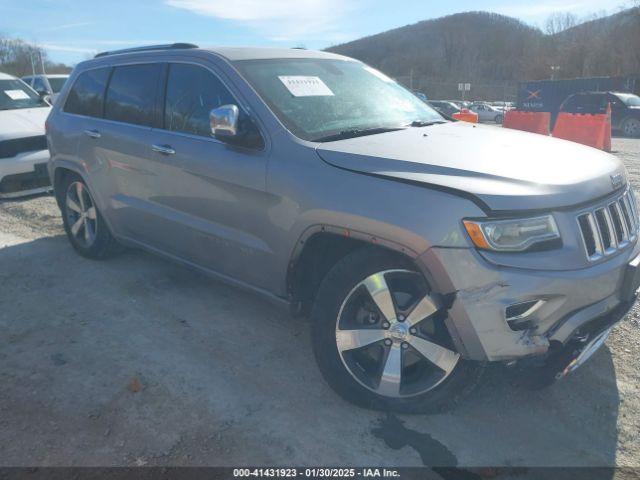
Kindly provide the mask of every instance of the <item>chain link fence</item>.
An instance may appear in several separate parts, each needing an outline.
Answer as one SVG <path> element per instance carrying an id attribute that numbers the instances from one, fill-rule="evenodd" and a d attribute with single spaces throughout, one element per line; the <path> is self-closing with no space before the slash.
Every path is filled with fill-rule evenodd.
<path id="1" fill-rule="evenodd" d="M 458 90 L 458 83 L 447 83 L 435 81 L 427 77 L 413 76 L 397 76 L 393 78 L 406 87 L 414 91 L 418 91 L 424 93 L 429 99 L 438 100 L 459 100 L 484 101 L 496 101 L 515 102 L 517 97 L 517 85 L 512 83 L 499 85 L 491 84 L 477 84 L 469 80 L 462 81 L 459 83 L 470 83 L 471 87 L 470 91 L 462 92 Z"/>

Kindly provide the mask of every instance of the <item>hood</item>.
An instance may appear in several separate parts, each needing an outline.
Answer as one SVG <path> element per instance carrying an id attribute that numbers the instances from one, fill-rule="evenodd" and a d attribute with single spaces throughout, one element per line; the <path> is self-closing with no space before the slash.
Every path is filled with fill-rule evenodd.
<path id="1" fill-rule="evenodd" d="M 45 134 L 45 121 L 52 107 L 40 107 L 38 108 L 19 109 L 7 110 L 0 110 L 0 141 L 5 140 L 20 138 Z"/>
<path id="2" fill-rule="evenodd" d="M 550 209 L 580 204 L 611 193 L 614 189 L 612 175 L 620 174 L 626 185 L 626 172 L 620 160 L 610 154 L 572 142 L 520 131 L 461 122 L 453 122 L 420 128 L 416 128 L 319 144 L 317 154 L 326 162 L 334 166 L 357 172 L 421 183 L 472 194 L 491 210 L 517 210 Z"/>

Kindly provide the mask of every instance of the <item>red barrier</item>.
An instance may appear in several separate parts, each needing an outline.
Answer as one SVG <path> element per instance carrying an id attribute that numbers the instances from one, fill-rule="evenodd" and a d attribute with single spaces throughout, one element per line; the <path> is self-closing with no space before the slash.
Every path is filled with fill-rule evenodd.
<path id="1" fill-rule="evenodd" d="M 507 128 L 520 130 L 545 135 L 549 135 L 551 113 L 547 112 L 528 112 L 513 110 L 509 110 L 505 112 L 503 123 L 503 127 Z"/>
<path id="2" fill-rule="evenodd" d="M 606 114 L 574 114 L 563 112 L 559 113 L 553 131 L 554 137 L 572 141 L 607 151 L 611 151 L 611 128 L 610 107 L 608 107 Z"/>
<path id="3" fill-rule="evenodd" d="M 463 121 L 471 123 L 478 123 L 478 114 L 467 109 L 462 109 L 461 111 L 452 115 L 452 118 L 457 119 L 455 120 Z"/>

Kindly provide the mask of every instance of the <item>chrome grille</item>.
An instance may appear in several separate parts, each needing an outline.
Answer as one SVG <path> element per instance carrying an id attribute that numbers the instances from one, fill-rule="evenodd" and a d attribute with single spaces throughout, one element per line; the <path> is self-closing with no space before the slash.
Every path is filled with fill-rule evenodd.
<path id="1" fill-rule="evenodd" d="M 594 261 L 622 249 L 635 239 L 638 231 L 638 214 L 635 200 L 632 190 L 627 190 L 623 195 L 608 203 L 599 205 L 586 212 L 579 214 L 577 218 L 586 254 L 589 261 Z"/>

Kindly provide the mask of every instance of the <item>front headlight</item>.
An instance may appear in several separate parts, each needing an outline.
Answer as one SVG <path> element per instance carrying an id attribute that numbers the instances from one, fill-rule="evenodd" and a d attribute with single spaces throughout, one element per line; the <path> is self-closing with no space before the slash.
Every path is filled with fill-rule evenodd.
<path id="1" fill-rule="evenodd" d="M 500 220 L 462 220 L 465 228 L 475 246 L 482 249 L 500 251 L 523 251 L 535 244 L 561 238 L 558 229 L 552 214 L 533 218 Z"/>

